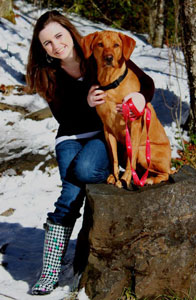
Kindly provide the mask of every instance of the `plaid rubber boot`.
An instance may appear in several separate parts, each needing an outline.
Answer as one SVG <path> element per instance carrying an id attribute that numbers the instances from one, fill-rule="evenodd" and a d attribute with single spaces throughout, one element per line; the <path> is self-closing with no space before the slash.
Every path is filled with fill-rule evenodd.
<path id="1" fill-rule="evenodd" d="M 51 293 L 56 286 L 57 288 L 59 276 L 61 269 L 61 262 L 67 248 L 72 231 L 74 227 L 66 227 L 59 225 L 53 224 L 48 221 L 45 225 L 44 223 L 45 233 L 44 250 L 43 255 L 43 265 L 42 272 L 40 278 L 37 282 L 32 289 L 32 294 L 37 295 L 42 295 Z"/>

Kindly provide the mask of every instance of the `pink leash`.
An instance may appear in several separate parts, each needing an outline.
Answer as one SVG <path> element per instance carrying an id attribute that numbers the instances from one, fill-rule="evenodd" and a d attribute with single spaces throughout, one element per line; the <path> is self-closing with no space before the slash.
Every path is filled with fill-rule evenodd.
<path id="1" fill-rule="evenodd" d="M 151 111 L 147 105 L 147 103 L 142 112 L 139 112 L 133 103 L 132 99 L 131 98 L 122 105 L 123 115 L 124 118 L 126 123 L 126 146 L 127 152 L 130 162 L 131 169 L 133 178 L 134 184 L 140 186 L 144 186 L 145 183 L 148 176 L 150 161 L 151 157 L 151 153 L 149 136 L 148 134 L 150 125 L 151 117 Z M 140 180 L 136 172 L 132 167 L 132 147 L 130 135 L 128 125 L 128 120 L 133 121 L 144 114 L 144 113 L 146 109 L 146 126 L 147 130 L 146 151 L 146 159 L 148 167 L 146 171 Z M 134 113 L 135 117 L 129 117 L 130 110 Z"/>

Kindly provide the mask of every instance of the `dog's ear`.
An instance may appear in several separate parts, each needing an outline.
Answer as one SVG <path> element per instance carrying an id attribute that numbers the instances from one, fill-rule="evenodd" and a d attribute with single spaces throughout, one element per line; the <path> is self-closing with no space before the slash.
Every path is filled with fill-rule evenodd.
<path id="1" fill-rule="evenodd" d="M 99 32 L 95 32 L 93 33 L 92 33 L 86 36 L 81 39 L 81 45 L 84 55 L 86 59 L 90 57 L 92 55 L 93 49 L 92 45 L 93 41 L 97 35 L 98 33 Z"/>
<path id="2" fill-rule="evenodd" d="M 130 57 L 135 47 L 136 43 L 136 41 L 132 38 L 128 36 L 121 33 L 119 33 L 119 37 L 121 38 L 123 45 L 123 55 L 126 61 L 127 60 L 130 58 Z"/>

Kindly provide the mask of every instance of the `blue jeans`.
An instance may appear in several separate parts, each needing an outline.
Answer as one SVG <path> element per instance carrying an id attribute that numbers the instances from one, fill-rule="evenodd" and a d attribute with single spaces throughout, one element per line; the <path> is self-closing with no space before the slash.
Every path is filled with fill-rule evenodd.
<path id="1" fill-rule="evenodd" d="M 83 203 L 85 195 L 85 183 L 100 183 L 105 181 L 109 174 L 109 161 L 106 144 L 101 134 L 95 137 L 90 139 L 69 140 L 63 141 L 56 146 L 56 156 L 59 168 L 62 184 L 62 190 L 60 196 L 55 203 L 56 211 L 48 213 L 48 217 L 54 224 L 69 225 L 74 225 L 75 221 L 80 215 L 79 211 Z"/>

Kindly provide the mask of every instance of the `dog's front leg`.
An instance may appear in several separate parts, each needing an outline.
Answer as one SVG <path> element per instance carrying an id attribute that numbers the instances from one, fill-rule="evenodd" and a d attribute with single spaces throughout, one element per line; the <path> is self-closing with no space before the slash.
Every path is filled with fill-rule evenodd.
<path id="1" fill-rule="evenodd" d="M 128 156 L 127 158 L 126 167 L 125 171 L 122 176 L 121 178 L 121 182 L 122 181 L 126 183 L 126 187 L 130 187 L 129 186 L 131 182 L 132 173 L 131 171 L 130 160 Z"/>
<path id="2" fill-rule="evenodd" d="M 104 131 L 106 140 L 109 148 L 109 151 L 111 162 L 113 169 L 113 174 L 110 174 L 107 179 L 107 183 L 116 185 L 116 186 L 121 188 L 122 186 L 121 182 L 119 180 L 119 167 L 117 149 L 117 141 L 113 134 L 110 133 L 106 130 Z"/>

